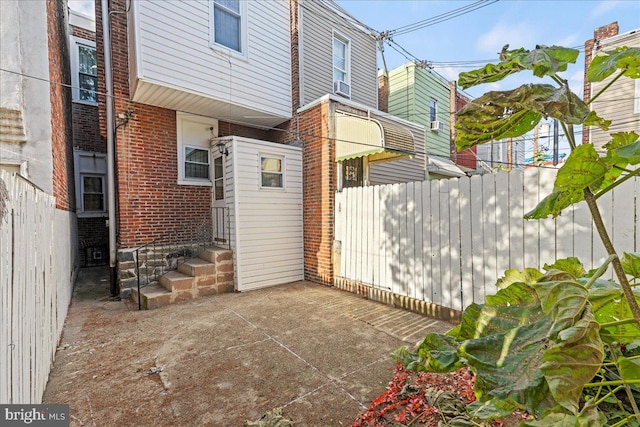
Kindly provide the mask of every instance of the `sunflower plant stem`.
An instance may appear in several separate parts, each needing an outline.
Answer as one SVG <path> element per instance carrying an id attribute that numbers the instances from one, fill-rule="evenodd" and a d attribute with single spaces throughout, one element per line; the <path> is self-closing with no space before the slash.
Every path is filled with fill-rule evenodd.
<path id="1" fill-rule="evenodd" d="M 601 216 L 596 200 L 591 190 L 588 187 L 584 189 L 584 197 L 589 209 L 595 226 L 606 250 L 609 255 L 617 255 L 612 261 L 613 267 L 620 284 L 625 297 L 629 305 L 634 318 L 640 328 L 640 308 L 633 294 L 633 292 L 623 268 L 620 260 L 611 241 Z"/>

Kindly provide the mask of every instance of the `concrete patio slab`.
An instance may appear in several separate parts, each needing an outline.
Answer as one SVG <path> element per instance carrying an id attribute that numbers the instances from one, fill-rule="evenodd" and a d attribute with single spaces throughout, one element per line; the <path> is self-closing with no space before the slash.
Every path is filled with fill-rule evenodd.
<path id="1" fill-rule="evenodd" d="M 138 311 L 134 303 L 108 301 L 108 269 L 94 268 L 81 271 L 43 403 L 69 403 L 72 426 L 241 426 L 244 420 L 257 420 L 264 412 L 283 406 L 285 416 L 294 420 L 297 426 L 348 426 L 376 396 L 385 391 L 395 365 L 388 354 L 401 345 L 414 345 L 428 332 L 442 332 L 452 328 L 450 324 L 363 299 L 355 295 L 324 286 L 303 282 L 243 293 L 217 295 L 148 311 Z"/>

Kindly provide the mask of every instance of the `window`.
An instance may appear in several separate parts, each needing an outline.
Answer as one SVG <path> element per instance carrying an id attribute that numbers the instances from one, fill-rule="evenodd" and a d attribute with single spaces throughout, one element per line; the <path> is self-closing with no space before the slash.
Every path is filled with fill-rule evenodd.
<path id="1" fill-rule="evenodd" d="M 185 170 L 185 179 L 202 179 L 209 180 L 209 149 L 204 149 L 185 146 L 184 148 L 185 152 L 184 156 L 185 162 L 184 166 Z"/>
<path id="2" fill-rule="evenodd" d="M 211 139 L 217 137 L 218 131 L 218 120 L 200 116 L 177 112 L 176 117 L 177 134 L 178 184 L 183 185 L 191 185 L 212 186 L 211 155 Z"/>
<path id="3" fill-rule="evenodd" d="M 107 196 L 106 185 L 107 167 L 106 156 L 104 153 L 77 151 L 74 154 L 74 161 L 76 189 L 76 207 L 78 216 L 105 216 L 107 212 Z"/>
<path id="4" fill-rule="evenodd" d="M 95 42 L 71 36 L 71 54 L 72 80 L 72 97 L 74 102 L 80 102 L 92 104 L 97 104 L 97 63 Z"/>
<path id="5" fill-rule="evenodd" d="M 430 99 L 430 111 L 429 109 L 430 117 L 430 121 L 433 122 L 437 121 L 437 101 L 434 99 Z"/>
<path id="6" fill-rule="evenodd" d="M 224 200 L 224 167 L 222 155 L 214 159 L 214 200 Z"/>
<path id="7" fill-rule="evenodd" d="M 261 170 L 261 188 L 284 188 L 283 166 L 283 159 L 278 157 L 270 156 L 260 156 Z"/>
<path id="8" fill-rule="evenodd" d="M 350 97 L 350 42 L 346 39 L 334 33 L 333 44 L 333 76 L 334 88 L 333 92 L 336 94 Z"/>
<path id="9" fill-rule="evenodd" d="M 243 17 L 245 13 L 246 2 L 238 0 L 210 0 L 212 12 L 212 41 L 216 44 L 237 52 L 243 53 L 245 50 L 243 47 L 245 36 L 245 23 Z"/>

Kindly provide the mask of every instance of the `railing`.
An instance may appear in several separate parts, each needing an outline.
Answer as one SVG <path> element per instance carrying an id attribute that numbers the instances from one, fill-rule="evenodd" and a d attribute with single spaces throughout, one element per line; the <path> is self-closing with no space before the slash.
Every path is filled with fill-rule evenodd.
<path id="1" fill-rule="evenodd" d="M 229 208 L 225 207 L 212 207 L 212 212 L 211 216 L 212 218 L 213 242 L 218 246 L 228 249 L 230 249 L 230 239 L 231 241 L 230 227 Z"/>
<path id="2" fill-rule="evenodd" d="M 176 270 L 180 264 L 184 263 L 187 259 L 198 256 L 201 251 L 214 244 L 212 228 L 213 221 L 208 219 L 201 223 L 190 227 L 186 224 L 176 231 L 164 235 L 134 250 L 135 256 L 135 273 L 137 277 L 138 309 L 141 309 L 141 300 L 140 289 L 158 281 L 161 276 L 170 271 Z"/>

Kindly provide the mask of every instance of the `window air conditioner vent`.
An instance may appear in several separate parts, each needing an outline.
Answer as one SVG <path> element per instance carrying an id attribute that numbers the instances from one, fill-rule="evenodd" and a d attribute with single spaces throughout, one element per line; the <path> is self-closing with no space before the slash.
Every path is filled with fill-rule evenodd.
<path id="1" fill-rule="evenodd" d="M 430 129 L 433 131 L 439 131 L 441 128 L 441 122 L 439 121 L 432 121 L 431 124 Z"/>
<path id="2" fill-rule="evenodd" d="M 334 84 L 334 93 L 348 98 L 350 97 L 350 85 L 347 83 L 343 81 L 335 81 Z"/>

